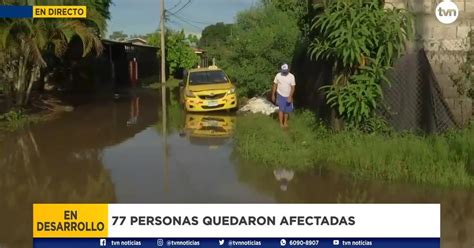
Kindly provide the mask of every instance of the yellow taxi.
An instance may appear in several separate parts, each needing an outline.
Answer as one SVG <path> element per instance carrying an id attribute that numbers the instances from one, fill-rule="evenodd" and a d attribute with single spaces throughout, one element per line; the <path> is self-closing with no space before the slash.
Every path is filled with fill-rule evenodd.
<path id="1" fill-rule="evenodd" d="M 183 100 L 186 110 L 190 112 L 196 112 L 213 111 L 233 109 L 237 108 L 237 102 L 236 89 L 224 71 L 215 66 L 209 66 L 211 67 L 194 69 L 187 72 L 181 86 L 182 86 L 182 92 Z"/>

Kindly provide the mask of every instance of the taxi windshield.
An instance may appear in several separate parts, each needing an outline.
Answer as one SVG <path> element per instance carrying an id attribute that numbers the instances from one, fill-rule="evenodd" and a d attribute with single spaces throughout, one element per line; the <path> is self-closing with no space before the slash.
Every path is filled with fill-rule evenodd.
<path id="1" fill-rule="evenodd" d="M 223 71 L 203 71 L 199 72 L 194 72 L 190 73 L 189 82 L 190 85 L 214 84 L 219 83 L 228 83 L 229 80 Z"/>

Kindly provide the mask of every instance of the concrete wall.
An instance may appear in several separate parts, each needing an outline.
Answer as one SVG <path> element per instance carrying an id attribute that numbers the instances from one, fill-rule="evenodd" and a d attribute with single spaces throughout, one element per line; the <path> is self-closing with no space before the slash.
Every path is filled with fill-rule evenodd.
<path id="1" fill-rule="evenodd" d="M 446 25 L 441 23 L 436 19 L 435 12 L 435 8 L 442 0 L 386 0 L 386 6 L 394 5 L 399 8 L 405 8 L 415 15 L 415 40 L 413 46 L 417 48 L 424 48 L 427 53 L 428 57 L 442 89 L 446 101 L 452 111 L 457 122 L 463 125 L 467 124 L 472 117 L 474 107 L 471 99 L 464 94 L 458 82 L 452 79 L 464 73 L 461 69 L 466 62 L 469 50 L 474 49 L 473 42 L 468 35 L 474 26 L 474 0 L 453 0 L 457 5 L 460 10 L 460 14 L 459 18 L 454 24 Z"/>

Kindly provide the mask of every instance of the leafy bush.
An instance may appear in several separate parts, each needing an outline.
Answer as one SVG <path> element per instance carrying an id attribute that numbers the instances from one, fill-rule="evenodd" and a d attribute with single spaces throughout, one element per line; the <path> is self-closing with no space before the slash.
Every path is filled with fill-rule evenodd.
<path id="1" fill-rule="evenodd" d="M 13 110 L 1 115 L 0 116 L 0 121 L 12 122 L 16 122 L 20 121 L 25 118 L 26 118 L 26 116 L 23 112 L 22 110 L 13 111 Z"/>
<path id="2" fill-rule="evenodd" d="M 374 111 L 378 106 L 378 102 L 383 93 L 380 83 L 384 82 L 388 83 L 388 79 L 384 75 L 389 67 L 381 65 L 380 60 L 376 59 L 372 66 L 361 66 L 357 74 L 349 76 L 348 82 L 340 82 L 347 78 L 343 75 L 339 76 L 333 85 L 322 87 L 322 89 L 327 89 L 327 100 L 332 108 L 337 108 L 338 112 L 348 120 L 350 125 L 358 126 L 366 119 L 373 117 Z"/>
<path id="3" fill-rule="evenodd" d="M 27 125 L 31 123 L 38 122 L 42 119 L 41 117 L 37 116 L 32 116 L 25 114 L 25 112 L 21 109 L 17 109 L 19 110 L 12 110 L 6 113 L 0 115 L 0 132 L 3 131 L 14 131 Z"/>
<path id="4" fill-rule="evenodd" d="M 311 56 L 316 59 L 326 59 L 335 61 L 334 70 L 336 77 L 332 85 L 325 88 L 328 102 L 347 122 L 357 125 L 367 118 L 374 116 L 382 95 L 381 84 L 388 82 L 384 75 L 392 65 L 395 59 L 401 55 L 406 39 L 412 35 L 412 20 L 409 14 L 403 10 L 395 8 L 386 8 L 377 0 L 325 0 L 321 6 L 322 12 L 314 18 L 311 28 L 316 37 L 312 40 L 310 51 Z"/>

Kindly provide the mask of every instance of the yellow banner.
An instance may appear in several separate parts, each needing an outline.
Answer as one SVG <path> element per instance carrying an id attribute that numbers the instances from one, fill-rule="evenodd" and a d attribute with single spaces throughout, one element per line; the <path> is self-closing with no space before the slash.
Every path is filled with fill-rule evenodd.
<path id="1" fill-rule="evenodd" d="M 108 237 L 108 204 L 33 204 L 33 237 L 36 238 L 75 237 Z"/>
<path id="2" fill-rule="evenodd" d="M 33 6 L 33 18 L 87 18 L 87 7 L 85 6 Z"/>

